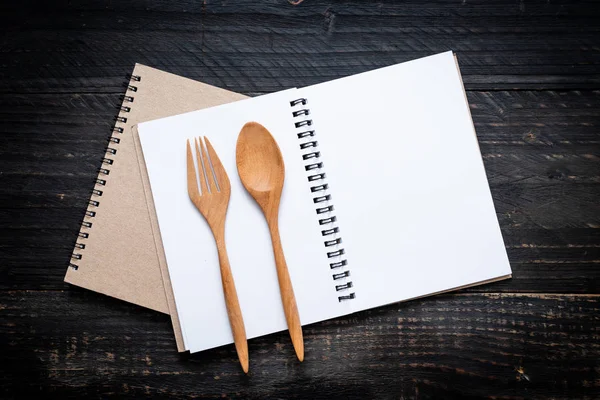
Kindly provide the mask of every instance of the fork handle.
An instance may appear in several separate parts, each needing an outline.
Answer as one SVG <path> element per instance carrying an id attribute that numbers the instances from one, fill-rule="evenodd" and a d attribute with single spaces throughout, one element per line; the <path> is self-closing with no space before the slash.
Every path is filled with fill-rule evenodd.
<path id="1" fill-rule="evenodd" d="M 294 349 L 299 360 L 302 362 L 304 358 L 304 351 L 303 334 L 292 284 L 283 251 L 277 222 L 270 222 L 269 227 L 272 241 L 277 274 L 284 311 L 289 331 Z"/>
<path id="2" fill-rule="evenodd" d="M 244 372 L 247 373 L 249 368 L 249 361 L 247 340 L 243 318 L 231 269 L 224 240 L 221 237 L 221 240 L 217 239 L 217 247 L 223 288 L 227 311 L 229 319 L 235 346 L 241 366 Z"/>

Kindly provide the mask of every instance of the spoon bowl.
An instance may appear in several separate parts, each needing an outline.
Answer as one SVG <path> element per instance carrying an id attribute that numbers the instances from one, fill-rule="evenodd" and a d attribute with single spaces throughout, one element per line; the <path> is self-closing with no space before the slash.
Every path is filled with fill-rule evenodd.
<path id="1" fill-rule="evenodd" d="M 279 147 L 270 133 L 265 127 L 258 123 L 254 122 L 249 122 L 244 125 L 238 137 L 236 149 L 236 158 L 238 171 L 241 181 L 246 189 L 254 198 L 256 194 L 268 195 L 271 197 L 282 192 L 285 175 L 285 168 L 282 155 Z"/>

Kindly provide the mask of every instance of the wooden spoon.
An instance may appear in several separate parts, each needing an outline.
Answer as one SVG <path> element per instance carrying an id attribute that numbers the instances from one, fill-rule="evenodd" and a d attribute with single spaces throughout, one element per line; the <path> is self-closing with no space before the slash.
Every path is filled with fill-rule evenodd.
<path id="1" fill-rule="evenodd" d="M 303 335 L 295 298 L 292 285 L 280 240 L 278 221 L 279 205 L 285 177 L 285 167 L 279 147 L 270 132 L 261 124 L 254 122 L 249 122 L 244 125 L 238 137 L 236 151 L 236 160 L 239 176 L 245 188 L 261 207 L 267 221 L 271 236 L 281 296 L 287 323 L 293 345 L 299 361 L 303 361 L 304 355 Z"/>

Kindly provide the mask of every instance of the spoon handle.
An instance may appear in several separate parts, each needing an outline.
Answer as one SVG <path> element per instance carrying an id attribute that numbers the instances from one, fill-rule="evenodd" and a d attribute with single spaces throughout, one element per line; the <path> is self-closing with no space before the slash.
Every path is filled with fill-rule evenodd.
<path id="1" fill-rule="evenodd" d="M 224 240 L 217 240 L 217 246 L 220 265 L 222 283 L 226 305 L 228 315 L 236 349 L 240 363 L 244 372 L 247 373 L 249 368 L 249 360 L 247 340 L 242 314 L 232 274 Z"/>
<path id="2" fill-rule="evenodd" d="M 289 331 L 294 349 L 299 360 L 302 362 L 304 358 L 304 349 L 302 329 L 293 289 L 289 273 L 283 251 L 279 234 L 278 223 L 269 223 L 269 227 L 272 241 L 280 291 L 282 302 Z"/>

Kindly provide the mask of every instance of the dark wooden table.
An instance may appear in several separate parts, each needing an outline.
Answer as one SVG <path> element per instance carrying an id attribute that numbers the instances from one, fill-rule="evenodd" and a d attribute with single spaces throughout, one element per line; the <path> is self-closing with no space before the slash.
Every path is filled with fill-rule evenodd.
<path id="1" fill-rule="evenodd" d="M 150 397 L 381 398 L 495 397 L 500 398 L 599 398 L 600 392 L 600 4 L 596 2 L 488 0 L 384 1 L 371 3 L 306 0 L 236 1 L 94 1 L 2 2 L 0 6 L 0 398 Z M 177 354 L 169 317 L 66 284 L 62 281 L 123 89 L 124 77 L 138 62 L 253 96 L 295 86 L 304 86 L 452 49 L 457 51 L 494 200 L 514 274 L 512 280 L 445 295 L 399 304 L 305 327 L 306 362 L 296 363 L 287 334 L 277 334 L 251 341 L 252 368 L 249 376 L 242 375 L 232 345 L 188 357 Z"/>

